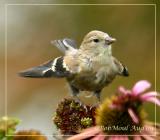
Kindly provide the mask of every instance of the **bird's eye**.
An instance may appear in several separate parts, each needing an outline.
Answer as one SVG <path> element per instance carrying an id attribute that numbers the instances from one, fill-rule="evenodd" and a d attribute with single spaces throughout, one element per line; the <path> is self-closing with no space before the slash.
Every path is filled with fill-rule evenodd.
<path id="1" fill-rule="evenodd" d="M 99 39 L 93 39 L 94 42 L 98 43 L 99 41 Z"/>

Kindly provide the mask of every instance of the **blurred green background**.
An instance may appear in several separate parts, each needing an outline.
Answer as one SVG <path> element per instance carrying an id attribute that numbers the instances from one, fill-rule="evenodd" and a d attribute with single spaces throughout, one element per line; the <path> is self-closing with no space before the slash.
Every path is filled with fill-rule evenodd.
<path id="1" fill-rule="evenodd" d="M 51 118 L 52 118 L 58 102 L 63 98 L 69 96 L 67 85 L 64 79 L 27 79 L 16 76 L 18 72 L 25 69 L 42 63 L 50 59 L 56 58 L 57 56 L 62 55 L 55 47 L 50 44 L 50 40 L 58 39 L 66 37 L 76 39 L 78 44 L 80 44 L 85 34 L 92 30 L 100 30 L 106 32 L 117 39 L 117 41 L 113 46 L 113 55 L 123 62 L 128 68 L 131 76 L 127 78 L 122 77 L 118 77 L 107 87 L 102 91 L 102 99 L 113 94 L 117 91 L 118 86 L 123 85 L 128 88 L 131 88 L 137 80 L 145 79 L 151 82 L 152 86 L 151 90 L 155 90 L 155 11 L 155 7 L 152 5 L 104 5 L 96 5 L 92 6 L 86 5 L 67 5 L 8 5 L 7 10 L 7 65 L 8 69 L 7 74 L 7 107 L 8 115 L 22 119 L 22 123 L 19 129 L 36 128 L 41 130 L 46 134 L 52 134 L 54 130 Z M 4 115 L 4 47 L 4 4 L 12 1 L 1 1 L 0 10 L 0 25 L 3 28 L 0 28 L 0 90 L 0 116 Z M 157 90 L 160 91 L 159 65 L 160 51 L 159 46 L 160 42 L 158 38 L 160 37 L 157 32 L 157 80 L 156 82 Z M 154 105 L 146 104 L 145 107 L 148 114 L 148 119 L 154 122 Z M 117 3 L 151 3 L 154 1 L 140 0 L 116 0 Z M 106 3 L 108 2 L 100 0 L 90 1 L 80 1 L 78 3 Z M 67 3 L 68 1 L 58 0 L 56 1 L 46 0 L 45 3 Z M 27 1 L 27 3 L 43 3 L 45 1 L 41 0 L 39 1 Z M 159 109 L 157 109 L 157 121 L 160 122 L 160 117 Z M 16 0 L 11 3 L 26 3 L 25 1 L 20 1 Z M 78 1 L 71 1 L 69 3 L 77 3 Z M 107 3 L 114 3 L 111 0 Z M 159 18 L 156 22 L 159 23 Z"/>

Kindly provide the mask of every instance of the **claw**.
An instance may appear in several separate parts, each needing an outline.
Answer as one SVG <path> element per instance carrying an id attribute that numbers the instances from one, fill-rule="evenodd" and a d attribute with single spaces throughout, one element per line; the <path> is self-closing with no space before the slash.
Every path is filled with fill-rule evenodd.
<path id="1" fill-rule="evenodd" d="M 97 108 L 100 104 L 100 101 L 96 102 L 98 103 L 93 104 L 90 108 L 91 111 L 93 108 Z"/>
<path id="2" fill-rule="evenodd" d="M 76 96 L 74 96 L 76 102 L 78 102 L 80 106 L 84 106 L 83 107 L 87 113 L 88 110 L 85 104 Z"/>

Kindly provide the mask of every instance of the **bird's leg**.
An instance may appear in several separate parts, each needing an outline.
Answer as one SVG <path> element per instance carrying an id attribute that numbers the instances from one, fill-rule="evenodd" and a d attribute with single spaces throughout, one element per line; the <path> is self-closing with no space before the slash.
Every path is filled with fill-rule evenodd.
<path id="1" fill-rule="evenodd" d="M 77 96 L 79 93 L 79 89 L 78 89 L 72 85 L 70 85 L 71 90 L 72 94 L 71 92 L 72 96 L 76 97 L 74 96 Z"/>
<path id="2" fill-rule="evenodd" d="M 94 94 L 97 98 L 100 103 L 100 96 L 101 90 L 98 90 L 94 92 Z"/>
<path id="3" fill-rule="evenodd" d="M 70 84 L 71 93 L 74 98 L 76 98 L 76 102 L 77 100 L 81 105 L 81 102 L 77 95 L 79 94 L 79 89 L 78 89 L 72 85 L 70 83 L 69 86 Z"/>
<path id="4" fill-rule="evenodd" d="M 95 92 L 94 90 L 94 95 L 97 97 L 98 101 L 97 103 L 93 104 L 93 107 L 95 107 L 99 105 L 100 103 L 100 96 L 101 90 L 96 90 Z"/>
<path id="5" fill-rule="evenodd" d="M 78 95 L 80 91 L 79 90 L 79 89 L 70 84 L 69 83 L 72 93 L 72 95 L 75 99 L 80 105 L 81 107 L 82 105 L 85 109 L 87 113 L 87 108 L 85 104 L 83 103 L 82 102 L 78 97 L 77 95 Z"/>

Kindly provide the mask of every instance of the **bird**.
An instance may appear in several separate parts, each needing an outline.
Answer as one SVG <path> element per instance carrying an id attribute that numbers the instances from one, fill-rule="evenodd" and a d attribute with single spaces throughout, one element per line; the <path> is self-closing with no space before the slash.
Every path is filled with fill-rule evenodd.
<path id="1" fill-rule="evenodd" d="M 79 48 L 75 40 L 67 38 L 56 40 L 51 41 L 51 44 L 58 48 L 63 54 L 63 55 L 56 58 L 50 60 L 38 66 L 33 67 L 23 71 L 19 72 L 20 77 L 41 78 L 47 78 L 51 77 L 60 78 L 65 78 L 71 90 L 71 96 L 78 98 L 78 95 L 83 91 L 87 91 L 92 93 L 96 96 L 98 101 L 101 101 L 100 96 L 102 89 L 110 84 L 117 75 L 124 76 L 129 76 L 128 68 L 112 55 L 112 44 L 117 40 L 106 33 L 98 30 L 93 30 L 86 34 Z"/>

